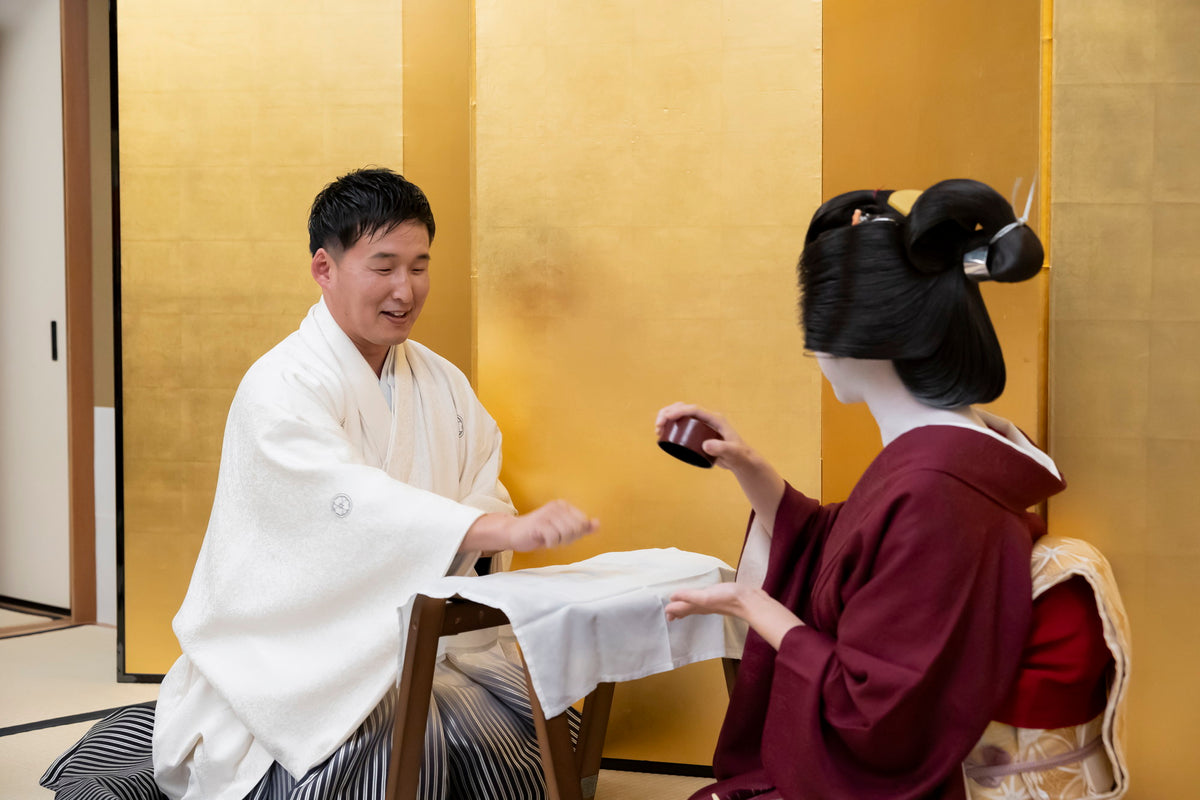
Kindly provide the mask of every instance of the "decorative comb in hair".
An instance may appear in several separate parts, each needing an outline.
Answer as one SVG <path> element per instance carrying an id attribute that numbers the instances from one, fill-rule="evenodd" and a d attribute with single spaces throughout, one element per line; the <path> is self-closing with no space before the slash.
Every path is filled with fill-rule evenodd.
<path id="1" fill-rule="evenodd" d="M 886 202 L 887 206 L 904 216 L 908 215 L 914 202 L 922 194 L 921 190 L 913 190 L 909 189 L 891 192 Z M 883 212 L 873 213 L 857 210 L 858 216 L 856 224 L 871 222 L 887 222 L 899 225 L 899 221 Z"/>

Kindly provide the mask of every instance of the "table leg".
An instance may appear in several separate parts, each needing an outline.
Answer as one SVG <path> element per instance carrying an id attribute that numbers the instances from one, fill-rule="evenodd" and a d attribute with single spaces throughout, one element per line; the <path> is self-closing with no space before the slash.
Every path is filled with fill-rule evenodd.
<path id="1" fill-rule="evenodd" d="M 389 766 L 386 800 L 415 800 L 418 793 L 420 773 L 423 763 L 425 729 L 427 723 L 438 644 L 445 612 L 445 600 L 418 596 L 415 600 L 409 627 L 393 729 L 393 741 Z"/>
<path id="2" fill-rule="evenodd" d="M 584 800 L 590 800 L 596 792 L 603 747 L 614 690 L 614 683 L 601 683 L 585 699 L 581 720 L 579 739 L 575 753 L 575 761 L 580 778 L 581 792 Z"/>
<path id="3" fill-rule="evenodd" d="M 565 712 L 550 719 L 546 718 L 535 691 L 526 664 L 525 673 L 529 695 L 547 787 L 547 800 L 583 800 L 579 773 L 575 761 L 575 755 L 571 742 L 568 718 Z"/>

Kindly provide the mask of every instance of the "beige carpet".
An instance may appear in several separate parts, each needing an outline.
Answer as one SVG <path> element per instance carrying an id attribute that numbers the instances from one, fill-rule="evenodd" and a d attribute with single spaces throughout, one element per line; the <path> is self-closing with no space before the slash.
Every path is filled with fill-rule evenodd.
<path id="1" fill-rule="evenodd" d="M 0 729 L 152 700 L 157 696 L 158 685 L 116 683 L 116 630 L 100 626 L 86 626 L 8 639 L 0 639 Z M 49 800 L 51 793 L 38 787 L 37 781 L 51 762 L 84 734 L 94 722 L 89 721 L 0 736 L 0 800 Z M 707 783 L 706 779 L 602 770 L 595 800 L 682 800 Z"/>

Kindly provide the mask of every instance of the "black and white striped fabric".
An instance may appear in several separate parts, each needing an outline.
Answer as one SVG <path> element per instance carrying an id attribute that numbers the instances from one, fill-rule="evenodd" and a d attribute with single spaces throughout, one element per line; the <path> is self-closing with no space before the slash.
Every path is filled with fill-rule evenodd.
<path id="1" fill-rule="evenodd" d="M 524 675 L 518 666 L 491 653 L 449 656 L 437 666 L 431 700 L 419 794 L 420 800 L 536 800 L 547 796 Z M 154 784 L 151 751 L 154 710 L 145 706 L 121 709 L 98 723 L 81 740 L 54 762 L 42 777 L 41 785 L 55 791 L 56 800 L 160 800 L 164 797 Z M 253 800 L 380 800 L 384 797 L 394 721 L 395 692 L 390 692 L 357 731 L 327 760 L 297 781 L 276 762 L 246 799 Z M 578 715 L 571 710 L 572 737 L 578 733 Z"/>
<path id="2" fill-rule="evenodd" d="M 116 711 L 93 726 L 83 738 L 54 762 L 41 779 L 41 786 L 56 790 L 56 800 L 108 800 L 115 797 L 124 800 L 159 800 L 162 796 L 154 782 L 150 754 L 155 709 L 145 706 L 133 706 Z"/>

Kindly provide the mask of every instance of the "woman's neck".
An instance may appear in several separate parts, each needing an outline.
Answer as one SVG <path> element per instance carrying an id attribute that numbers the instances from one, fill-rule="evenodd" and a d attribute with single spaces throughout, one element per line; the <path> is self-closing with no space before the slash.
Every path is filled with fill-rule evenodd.
<path id="1" fill-rule="evenodd" d="M 903 395 L 874 398 L 867 400 L 868 407 L 879 428 L 882 443 L 885 447 L 904 433 L 916 428 L 931 425 L 970 425 L 986 429 L 987 427 L 970 406 L 951 409 L 935 408 L 922 403 L 905 390 Z"/>
<path id="2" fill-rule="evenodd" d="M 892 362 L 847 359 L 850 363 L 853 400 L 860 400 L 866 403 L 879 429 L 882 443 L 885 447 L 904 433 L 919 427 L 942 424 L 955 425 L 971 425 L 986 429 L 986 425 L 970 406 L 950 409 L 929 406 L 914 396 L 902 382 Z"/>

